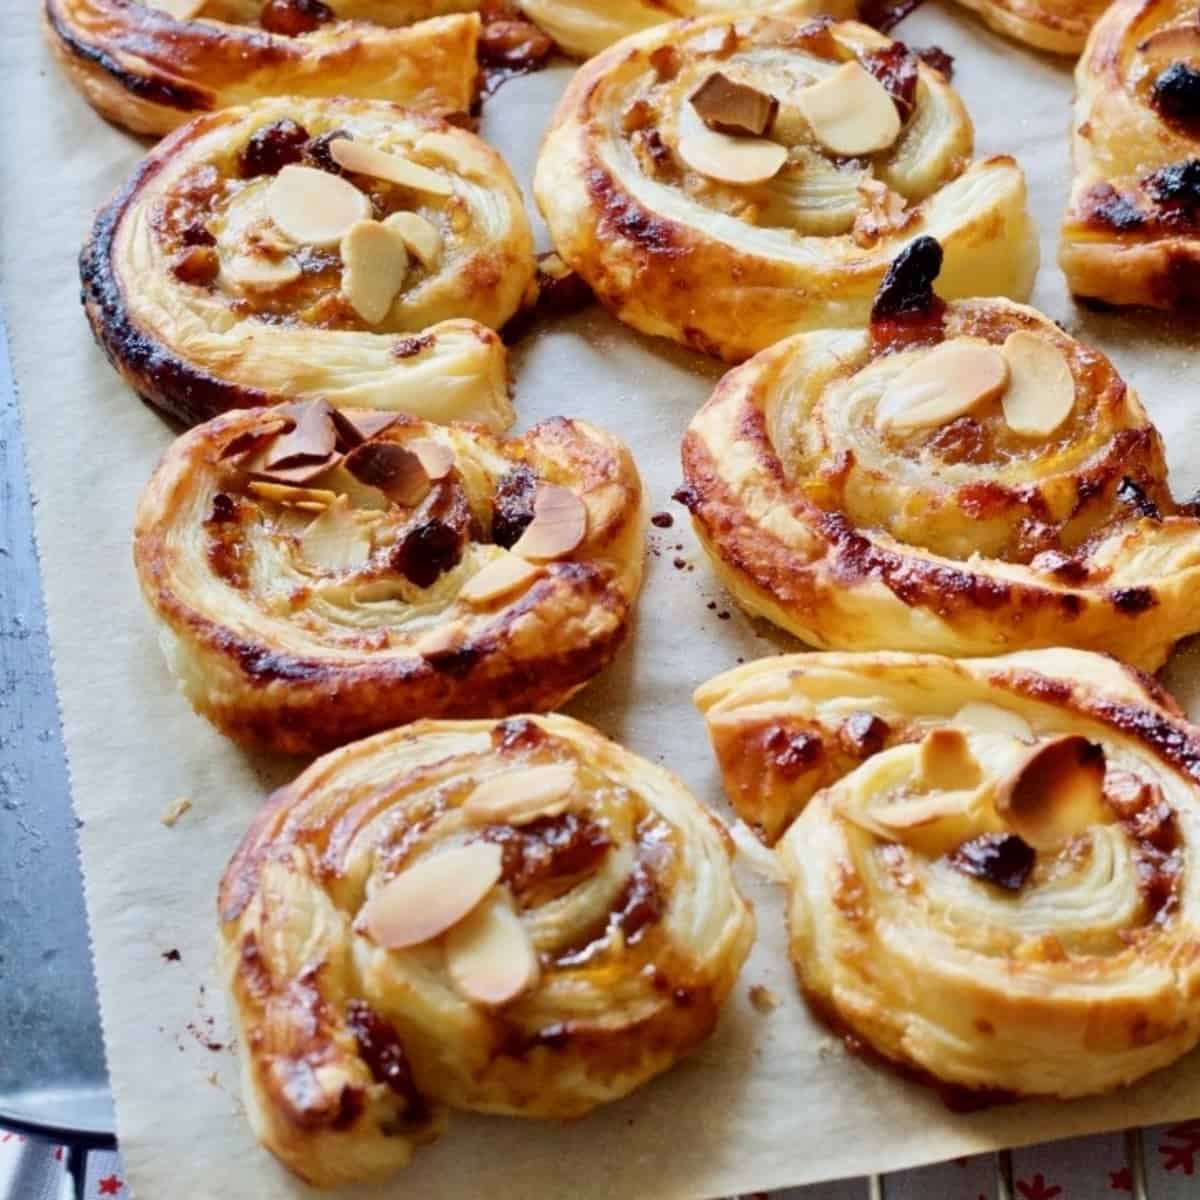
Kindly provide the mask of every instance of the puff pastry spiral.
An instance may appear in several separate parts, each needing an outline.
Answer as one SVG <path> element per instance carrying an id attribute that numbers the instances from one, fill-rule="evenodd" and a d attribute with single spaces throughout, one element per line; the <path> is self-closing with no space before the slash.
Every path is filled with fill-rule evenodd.
<path id="1" fill-rule="evenodd" d="M 1042 650 L 978 661 L 895 654 L 809 654 L 764 660 L 719 676 L 698 691 L 734 806 L 774 831 L 801 810 L 776 847 L 790 891 L 788 917 L 791 951 L 801 985 L 819 1013 L 884 1056 L 957 1091 L 1069 1097 L 1111 1090 L 1170 1063 L 1200 1041 L 1200 888 L 1193 856 L 1200 852 L 1200 734 L 1152 680 L 1103 656 L 1076 650 Z"/>
<path id="2" fill-rule="evenodd" d="M 99 214 L 81 257 L 84 305 L 95 335 L 113 363 L 140 394 L 187 423 L 203 420 L 229 408 L 320 396 L 336 406 L 401 409 L 438 420 L 466 418 L 503 430 L 511 421 L 504 348 L 494 331 L 517 311 L 535 274 L 531 233 L 518 188 L 503 160 L 471 132 L 377 101 L 284 98 L 199 118 L 162 142 Z"/>
<path id="3" fill-rule="evenodd" d="M 973 10 L 993 29 L 1038 49 L 1058 54 L 1075 56 L 1082 50 L 1092 26 L 1105 10 L 1108 0 L 958 0 L 962 4 Z"/>
<path id="4" fill-rule="evenodd" d="M 1166 308 L 1191 306 L 1200 294 L 1196 280 L 1200 259 L 1200 22 L 1195 7 L 1180 3 L 1117 0 L 1097 23 L 1077 67 L 1073 135 L 1075 177 L 1058 256 L 1072 291 L 1081 296 L 1119 305 L 1143 305 Z"/>
<path id="5" fill-rule="evenodd" d="M 50 45 L 72 81 L 103 116 L 139 134 L 164 134 L 198 113 L 243 104 L 265 96 L 347 96 L 383 99 L 440 114 L 468 111 L 476 93 L 480 20 L 473 3 L 453 0 L 188 0 L 44 0 L 45 27 Z"/>
<path id="6" fill-rule="evenodd" d="M 534 190 L 560 255 L 619 317 L 643 332 L 665 336 L 729 360 L 739 360 L 798 330 L 864 323 L 875 288 L 898 250 L 920 233 L 934 233 L 946 248 L 943 288 L 948 296 L 984 294 L 1027 295 L 1038 262 L 1021 171 L 1010 157 L 970 162 L 973 132 L 962 103 L 941 75 L 898 44 L 860 24 L 789 20 L 774 16 L 725 17 L 675 22 L 632 37 L 586 64 L 572 81 L 552 120 L 537 165 Z"/>
<path id="7" fill-rule="evenodd" d="M 245 1100 L 256 1134 L 281 1160 L 311 1183 L 328 1186 L 384 1176 L 407 1163 L 415 1145 L 437 1135 L 450 1108 L 538 1118 L 574 1118 L 622 1096 L 671 1066 L 708 1036 L 753 940 L 754 916 L 732 881 L 729 837 L 675 777 L 570 718 L 555 716 L 464 722 L 423 721 L 346 747 L 318 761 L 268 803 L 226 871 L 219 896 L 224 958 L 240 1030 Z"/>
<path id="8" fill-rule="evenodd" d="M 679 493 L 722 581 L 744 607 L 822 648 L 897 649 L 967 655 L 1058 644 L 1106 650 L 1145 669 L 1157 669 L 1178 639 L 1200 629 L 1194 594 L 1200 579 L 1200 524 L 1191 507 L 1171 501 L 1161 441 L 1137 397 L 1101 353 L 1076 341 L 1035 310 L 1000 299 L 943 302 L 931 291 L 938 246 L 927 239 L 902 255 L 881 291 L 869 329 L 800 333 L 729 373 L 686 431 L 682 453 L 685 484 Z"/>
<path id="9" fill-rule="evenodd" d="M 158 622 L 170 666 L 193 705 L 225 733 L 243 742 L 295 753 L 316 752 L 421 716 L 491 716 L 556 707 L 610 661 L 625 638 L 642 571 L 643 529 L 640 482 L 631 458 L 619 441 L 593 427 L 561 418 L 542 423 L 520 438 L 502 440 L 470 425 L 436 426 L 412 418 L 352 410 L 342 414 L 316 403 L 229 413 L 177 439 L 142 495 L 136 518 L 134 558 L 145 599 Z"/>

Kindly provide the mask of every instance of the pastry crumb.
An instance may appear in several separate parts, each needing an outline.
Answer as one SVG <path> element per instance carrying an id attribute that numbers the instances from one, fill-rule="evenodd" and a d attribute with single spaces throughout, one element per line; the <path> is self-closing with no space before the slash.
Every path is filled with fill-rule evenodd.
<path id="1" fill-rule="evenodd" d="M 761 984 L 755 984 L 749 990 L 749 997 L 752 1005 L 760 1013 L 768 1013 L 779 1007 L 780 999 L 772 990 Z"/>
<path id="2" fill-rule="evenodd" d="M 192 801 L 186 797 L 179 797 L 165 809 L 161 817 L 162 824 L 168 828 L 173 828 L 178 821 L 192 808 Z"/>

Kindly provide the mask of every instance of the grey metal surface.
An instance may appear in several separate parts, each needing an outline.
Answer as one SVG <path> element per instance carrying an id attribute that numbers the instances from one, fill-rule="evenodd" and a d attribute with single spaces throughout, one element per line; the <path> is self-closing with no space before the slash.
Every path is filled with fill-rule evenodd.
<path id="1" fill-rule="evenodd" d="M 47 1131 L 72 1129 L 103 1138 L 113 1127 L 77 857 L 76 838 L 32 532 L 32 510 L 23 463 L 18 411 L 4 330 L 0 323 L 0 1123 Z"/>

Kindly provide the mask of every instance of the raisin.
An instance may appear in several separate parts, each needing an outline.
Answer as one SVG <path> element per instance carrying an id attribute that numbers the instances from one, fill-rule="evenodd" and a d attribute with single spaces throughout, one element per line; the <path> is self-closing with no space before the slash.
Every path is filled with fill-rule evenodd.
<path id="1" fill-rule="evenodd" d="M 309 139 L 307 131 L 292 119 L 285 118 L 256 131 L 243 148 L 240 157 L 241 174 L 247 178 L 277 174 L 284 166 L 298 162 L 302 159 L 305 145 Z"/>
<path id="2" fill-rule="evenodd" d="M 1166 208 L 1192 217 L 1200 206 L 1200 159 L 1191 159 L 1183 162 L 1172 164 L 1153 173 L 1143 181 L 1143 187 Z"/>
<path id="3" fill-rule="evenodd" d="M 339 138 L 351 140 L 351 136 L 347 131 L 338 129 L 309 140 L 303 148 L 303 158 L 308 165 L 335 175 L 344 175 L 343 170 L 333 159 L 329 151 L 330 143 Z"/>
<path id="4" fill-rule="evenodd" d="M 393 553 L 392 560 L 394 567 L 415 585 L 426 588 L 432 585 L 441 575 L 459 562 L 462 551 L 459 535 L 452 527 L 441 521 L 434 519 L 423 523 L 408 532 Z"/>
<path id="5" fill-rule="evenodd" d="M 499 480 L 493 504 L 492 539 L 494 543 L 507 549 L 513 546 L 533 519 L 537 477 L 529 467 L 521 465 L 512 469 Z"/>
<path id="6" fill-rule="evenodd" d="M 260 25 L 269 32 L 287 36 L 298 36 L 312 32 L 335 19 L 334 11 L 320 0 L 267 0 L 260 13 Z"/>
<path id="7" fill-rule="evenodd" d="M 950 858 L 951 865 L 968 876 L 984 880 L 1008 891 L 1019 891 L 1028 879 L 1035 862 L 1035 850 L 1017 835 L 1009 833 L 988 833 L 961 844 Z"/>
<path id="8" fill-rule="evenodd" d="M 362 1000 L 351 1000 L 347 1007 L 346 1024 L 354 1036 L 359 1055 L 377 1083 L 384 1085 L 406 1101 L 405 1119 L 415 1124 L 429 1121 L 430 1113 L 425 1101 L 416 1088 L 403 1046 L 394 1027 Z"/>
<path id="9" fill-rule="evenodd" d="M 218 255 L 212 246 L 193 246 L 186 249 L 176 256 L 172 263 L 173 273 L 181 282 L 198 286 L 207 286 L 216 279 L 220 267 Z"/>
<path id="10" fill-rule="evenodd" d="M 933 290 L 933 283 L 941 271 L 944 253 L 937 240 L 929 235 L 922 235 L 906 246 L 891 264 L 877 292 L 871 312 L 871 321 L 876 322 L 904 315 L 924 315 L 934 311 L 937 299 Z"/>
<path id="11" fill-rule="evenodd" d="M 532 23 L 519 18 L 494 20 L 483 24 L 478 49 L 480 62 L 487 66 L 523 71 L 528 71 L 542 64 L 554 51 L 555 43 Z"/>
<path id="12" fill-rule="evenodd" d="M 868 757 L 877 753 L 883 747 L 890 732 L 890 727 L 887 722 L 875 714 L 865 711 L 860 711 L 851 714 L 843 723 L 839 731 L 840 740 L 847 751 L 860 757 Z"/>
<path id="13" fill-rule="evenodd" d="M 1117 499 L 1122 503 L 1137 511 L 1140 515 L 1155 520 L 1161 520 L 1161 515 L 1158 507 L 1141 486 L 1129 476 L 1124 476 L 1121 481 L 1116 491 Z"/>
<path id="14" fill-rule="evenodd" d="M 918 70 L 917 59 L 902 42 L 894 42 L 885 48 L 866 52 L 861 57 L 861 65 L 885 87 L 892 99 L 902 119 L 907 119 L 914 109 Z"/>
<path id="15" fill-rule="evenodd" d="M 1164 70 L 1155 80 L 1151 89 L 1152 102 L 1162 116 L 1185 125 L 1200 125 L 1200 71 L 1185 62 L 1175 62 Z"/>
<path id="16" fill-rule="evenodd" d="M 917 57 L 927 65 L 942 73 L 947 81 L 952 80 L 954 69 L 954 57 L 936 44 L 915 50 Z"/>

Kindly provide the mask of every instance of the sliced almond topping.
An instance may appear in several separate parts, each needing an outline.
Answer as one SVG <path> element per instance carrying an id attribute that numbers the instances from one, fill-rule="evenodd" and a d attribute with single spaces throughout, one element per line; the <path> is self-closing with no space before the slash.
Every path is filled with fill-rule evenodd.
<path id="1" fill-rule="evenodd" d="M 208 0 L 143 0 L 149 7 L 165 13 L 179 20 L 189 20 L 198 14 L 203 8 Z"/>
<path id="2" fill-rule="evenodd" d="M 223 446 L 218 457 L 222 461 L 241 455 L 263 450 L 270 445 L 277 436 L 288 428 L 291 423 L 286 417 L 279 416 L 267 419 L 251 429 L 245 430 L 238 434 Z"/>
<path id="3" fill-rule="evenodd" d="M 340 438 L 346 449 L 352 449 L 363 442 L 371 439 L 397 423 L 400 418 L 400 414 L 392 412 L 361 410 L 344 410 L 332 409 L 332 418 Z"/>
<path id="4" fill-rule="evenodd" d="M 506 551 L 486 565 L 469 580 L 460 591 L 459 596 L 464 603 L 482 606 L 502 597 L 523 589 L 541 572 L 541 567 L 515 554 Z"/>
<path id="5" fill-rule="evenodd" d="M 498 890 L 451 931 L 446 940 L 446 960 L 448 973 L 456 988 L 465 998 L 484 1005 L 497 1006 L 507 1003 L 533 987 L 539 976 L 537 955 L 531 940 L 505 891 Z"/>
<path id="6" fill-rule="evenodd" d="M 429 438 L 417 438 L 406 443 L 406 447 L 418 457 L 430 480 L 437 481 L 446 477 L 453 468 L 456 460 L 453 448 L 445 443 Z"/>
<path id="7" fill-rule="evenodd" d="M 314 460 L 292 466 L 269 469 L 262 462 L 270 451 L 269 446 L 241 464 L 244 471 L 255 478 L 271 483 L 303 488 L 318 481 L 335 466 L 338 457 L 335 453 L 325 460 Z"/>
<path id="8" fill-rule="evenodd" d="M 324 247 L 335 246 L 351 226 L 370 217 L 371 209 L 368 197 L 343 178 L 319 169 L 289 163 L 270 183 L 266 197 L 266 209 L 273 222 L 287 236 L 298 243 Z"/>
<path id="9" fill-rule="evenodd" d="M 351 451 L 344 460 L 344 467 L 359 481 L 380 491 L 390 499 L 405 507 L 415 507 L 428 493 L 432 484 L 419 457 L 404 446 L 391 442 L 368 441 Z"/>
<path id="10" fill-rule="evenodd" d="M 1031 742 L 1035 740 L 1031 727 L 1020 715 L 1008 709 L 984 702 L 969 702 L 960 709 L 954 718 L 954 722 L 987 733 L 1005 734 L 1022 741 Z"/>
<path id="11" fill-rule="evenodd" d="M 521 825 L 541 817 L 557 816 L 566 810 L 577 783 L 577 769 L 573 763 L 554 763 L 520 768 L 492 776 L 479 784 L 465 801 L 461 810 L 468 819 L 481 823 L 492 822 Z"/>
<path id="12" fill-rule="evenodd" d="M 332 160 L 347 171 L 363 174 L 431 194 L 446 196 L 453 194 L 453 187 L 446 177 L 417 164 L 399 154 L 383 151 L 356 140 L 338 138 L 328 144 Z"/>
<path id="13" fill-rule="evenodd" d="M 402 288 L 409 266 L 409 256 L 404 240 L 397 232 L 376 221 L 368 220 L 355 223 L 341 239 L 340 252 L 343 264 L 342 290 L 356 312 L 369 324 L 377 324 L 386 317 L 395 298 Z"/>
<path id="14" fill-rule="evenodd" d="M 282 504 L 296 506 L 303 504 L 325 507 L 333 503 L 337 496 L 333 491 L 255 480 L 249 483 L 247 489 L 253 495 Z"/>
<path id="15" fill-rule="evenodd" d="M 933 730 L 926 735 L 920 746 L 918 763 L 922 781 L 931 790 L 942 792 L 975 789 L 982 779 L 981 769 L 961 731 L 951 727 L 942 727 Z"/>
<path id="16" fill-rule="evenodd" d="M 901 123 L 895 104 L 884 86 L 857 62 L 846 62 L 827 78 L 800 91 L 796 96 L 796 103 L 807 119 L 817 140 L 827 149 L 840 156 L 854 156 L 876 152 L 891 146 L 899 135 Z"/>
<path id="17" fill-rule="evenodd" d="M 682 134 L 677 147 L 679 155 L 690 168 L 708 177 L 733 184 L 749 185 L 763 182 L 772 178 L 780 171 L 788 157 L 787 147 L 763 138 L 733 137 L 711 130 L 697 120 L 695 125 Z"/>
<path id="18" fill-rule="evenodd" d="M 437 937 L 458 923 L 479 904 L 501 877 L 501 848 L 495 843 L 479 841 L 446 849 L 421 858 L 382 887 L 365 903 L 355 924 L 376 943 L 390 949 L 399 949 L 418 945 Z"/>
<path id="19" fill-rule="evenodd" d="M 301 535 L 300 546 L 304 559 L 314 565 L 330 571 L 352 570 L 362 566 L 371 556 L 371 544 L 369 536 L 353 517 L 353 508 L 345 495 L 339 495 L 321 513 Z"/>
<path id="20" fill-rule="evenodd" d="M 732 79 L 718 71 L 710 75 L 690 97 L 690 103 L 707 127 L 717 132 L 737 136 L 762 136 L 770 126 L 778 107 L 778 101 L 774 96 Z"/>
<path id="21" fill-rule="evenodd" d="M 456 620 L 440 625 L 428 631 L 417 638 L 413 645 L 414 652 L 426 658 L 436 658 L 455 653 L 464 643 L 466 631 L 464 625 Z"/>
<path id="22" fill-rule="evenodd" d="M 323 399 L 317 399 L 301 408 L 297 415 L 294 428 L 288 433 L 276 439 L 266 453 L 263 464 L 267 470 L 325 462 L 334 454 L 336 447 L 336 434 L 331 407 Z"/>
<path id="23" fill-rule="evenodd" d="M 382 222 L 386 227 L 398 233 L 414 256 L 428 269 L 433 270 L 440 264 L 443 253 L 443 240 L 441 232 L 434 224 L 418 214 L 410 212 L 398 212 L 390 215 Z"/>
<path id="24" fill-rule="evenodd" d="M 276 290 L 295 282 L 301 275 L 301 269 L 297 261 L 289 256 L 274 260 L 261 255 L 238 254 L 223 262 L 222 269 L 225 276 L 239 289 L 251 292 L 264 292 Z"/>
<path id="25" fill-rule="evenodd" d="M 568 554 L 580 545 L 586 535 L 588 515 L 586 506 L 576 493 L 567 488 L 543 483 L 538 485 L 534 503 L 534 518 L 511 549 L 517 555 L 536 560 L 549 560 Z"/>
<path id="26" fill-rule="evenodd" d="M 1002 399 L 1005 420 L 1014 433 L 1028 437 L 1043 437 L 1053 433 L 1069 416 L 1075 405 L 1075 383 L 1068 361 L 1060 349 L 1047 339 L 1027 331 L 1017 331 L 1008 336 L 1003 346 L 1003 353 L 1009 368 L 1009 386 Z"/>
<path id="27" fill-rule="evenodd" d="M 1103 801 L 1106 764 L 1103 748 L 1080 735 L 1064 735 L 1043 743 L 1032 750 L 1012 776 L 999 787 L 995 801 L 996 811 L 1021 839 L 1037 850 L 1052 849 L 1090 825 L 1110 821 L 1113 814 Z"/>
<path id="28" fill-rule="evenodd" d="M 970 411 L 979 404 L 998 395 L 1008 382 L 1008 365 L 1000 351 L 985 343 L 962 338 L 944 342 L 919 357 L 918 361 L 900 373 L 886 388 L 876 408 L 876 424 L 881 431 L 907 434 L 919 429 L 940 426 Z"/>

